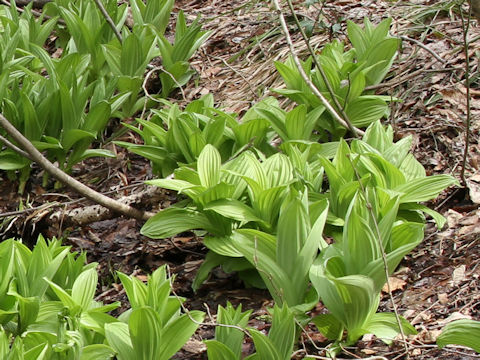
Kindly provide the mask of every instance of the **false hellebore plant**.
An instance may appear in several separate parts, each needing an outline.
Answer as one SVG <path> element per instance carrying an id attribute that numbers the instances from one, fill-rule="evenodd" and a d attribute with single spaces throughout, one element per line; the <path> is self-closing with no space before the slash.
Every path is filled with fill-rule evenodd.
<path id="1" fill-rule="evenodd" d="M 202 230 L 207 233 L 204 243 L 210 250 L 194 284 L 197 288 L 213 267 L 222 264 L 228 271 L 239 271 L 248 284 L 266 286 L 278 305 L 286 304 L 298 314 L 304 313 L 321 300 L 330 312 L 313 319 L 319 330 L 332 340 L 350 344 L 366 333 L 373 333 L 388 342 L 401 330 L 393 314 L 377 314 L 381 289 L 387 280 L 386 267 L 390 275 L 404 256 L 422 241 L 426 214 L 430 214 L 441 227 L 444 221 L 441 215 L 418 203 L 435 198 L 444 188 L 457 182 L 449 175 L 427 176 L 423 168 L 409 152 L 411 139 L 406 138 L 394 144 L 392 128 L 384 129 L 380 122 L 375 122 L 367 130 L 363 140 L 354 140 L 349 147 L 343 140 L 335 144 L 336 152 L 330 161 L 331 148 L 315 156 L 308 151 L 314 145 L 307 143 L 286 142 L 282 146 L 288 155 L 278 153 L 266 158 L 249 150 L 222 165 L 220 154 L 212 145 L 206 145 L 200 154 L 196 168 L 184 165 L 174 172 L 175 179 L 151 180 L 151 184 L 178 191 L 189 198 L 157 214 L 144 225 L 142 233 L 153 238 L 164 238 L 188 230 Z M 323 168 L 328 179 L 328 190 L 322 189 L 322 182 L 311 182 L 316 177 L 323 177 Z M 401 318 L 402 331 L 408 335 L 416 330 Z M 257 269 L 256 279 L 252 275 L 251 268 Z"/>

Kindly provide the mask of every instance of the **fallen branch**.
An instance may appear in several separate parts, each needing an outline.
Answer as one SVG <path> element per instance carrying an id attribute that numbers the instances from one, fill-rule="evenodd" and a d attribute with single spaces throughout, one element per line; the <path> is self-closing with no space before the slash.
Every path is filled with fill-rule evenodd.
<path id="1" fill-rule="evenodd" d="M 89 206 L 80 207 L 69 210 L 58 210 L 50 214 L 45 220 L 47 224 L 56 224 L 61 223 L 65 226 L 83 226 L 91 223 L 110 219 L 114 217 L 114 212 L 107 208 L 97 204 Z M 158 204 L 161 201 L 165 194 L 165 190 L 159 187 L 149 186 L 145 189 L 137 193 L 117 199 L 116 201 L 129 206 L 132 206 L 136 204 L 141 204 L 142 206 Z M 61 204 L 57 204 L 57 208 L 61 206 Z"/>
<path id="2" fill-rule="evenodd" d="M 153 213 L 139 210 L 110 198 L 102 194 L 95 191 L 67 174 L 55 166 L 38 151 L 31 142 L 27 139 L 0 113 L 0 124 L 14 140 L 18 143 L 22 150 L 29 154 L 30 158 L 41 166 L 47 172 L 63 184 L 68 186 L 77 193 L 94 202 L 107 208 L 114 212 L 139 220 L 147 220 L 154 215 Z"/>

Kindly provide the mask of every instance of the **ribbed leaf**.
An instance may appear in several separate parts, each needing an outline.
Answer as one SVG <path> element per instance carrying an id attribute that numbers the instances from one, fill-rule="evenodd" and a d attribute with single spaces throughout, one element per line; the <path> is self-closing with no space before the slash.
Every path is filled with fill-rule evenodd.
<path id="1" fill-rule="evenodd" d="M 220 179 L 220 175 L 221 159 L 220 155 L 217 149 L 208 143 L 204 148 L 200 154 L 197 161 L 198 173 L 200 179 L 201 185 L 207 188 L 212 187 L 218 184 Z"/>
<path id="2" fill-rule="evenodd" d="M 480 354 L 480 322 L 466 319 L 454 321 L 446 325 L 443 329 L 441 335 L 437 339 L 437 345 L 441 348 L 447 345 L 452 344 L 466 346 L 471 348 Z"/>
<path id="3" fill-rule="evenodd" d="M 82 272 L 77 278 L 74 283 L 72 289 L 72 297 L 75 302 L 81 306 L 83 311 L 88 310 L 93 300 L 95 293 L 97 285 L 98 279 L 98 275 L 96 269 L 92 268 Z"/>
<path id="4" fill-rule="evenodd" d="M 402 194 L 400 198 L 402 203 L 415 202 L 421 202 L 430 200 L 438 196 L 438 194 L 449 186 L 458 184 L 458 181 L 450 175 L 435 175 L 424 178 L 416 178 L 403 185 L 398 186 L 394 190 Z"/>
<path id="5" fill-rule="evenodd" d="M 197 229 L 211 229 L 215 227 L 215 224 L 211 224 L 208 218 L 202 213 L 190 209 L 182 208 L 174 208 L 172 207 L 161 211 L 148 220 L 141 229 L 141 234 L 154 239 L 159 239 L 171 237 L 182 232 Z"/>
<path id="6" fill-rule="evenodd" d="M 156 354 L 155 360 L 168 360 L 183 346 L 196 330 L 205 317 L 203 312 L 193 310 L 195 311 L 190 311 L 188 315 L 185 314 L 171 322 L 162 330 L 162 341 Z"/>
<path id="7" fill-rule="evenodd" d="M 105 324 L 105 335 L 109 345 L 116 351 L 118 360 L 127 360 L 136 359 L 136 356 L 132 346 L 132 343 L 129 331 L 128 325 L 124 323 L 120 322 L 113 322 L 115 323 Z"/>
<path id="8" fill-rule="evenodd" d="M 236 356 L 230 348 L 224 344 L 216 340 L 208 340 L 204 342 L 207 346 L 207 355 L 209 360 L 239 360 L 241 357 Z"/>

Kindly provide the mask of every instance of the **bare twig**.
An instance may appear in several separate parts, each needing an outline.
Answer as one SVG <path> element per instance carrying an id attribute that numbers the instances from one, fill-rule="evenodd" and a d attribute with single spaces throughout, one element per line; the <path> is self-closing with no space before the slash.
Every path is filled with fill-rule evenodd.
<path id="1" fill-rule="evenodd" d="M 460 11 L 462 23 L 463 37 L 463 44 L 465 56 L 465 75 L 466 97 L 466 112 L 467 110 L 466 118 L 465 141 L 464 153 L 463 153 L 461 174 L 460 175 L 463 186 L 467 187 L 467 183 L 465 173 L 468 155 L 470 139 L 471 113 L 470 104 L 471 100 L 470 89 L 470 62 L 468 49 L 469 45 L 468 35 L 470 27 L 470 19 L 472 12 L 472 1 L 470 0 L 468 2 L 470 6 L 468 19 L 465 21 L 463 14 L 462 8 L 460 6 Z"/>
<path id="2" fill-rule="evenodd" d="M 411 42 L 417 45 L 423 49 L 428 52 L 436 59 L 443 64 L 447 63 L 445 62 L 447 61 L 442 58 L 434 51 L 425 45 L 421 42 L 415 39 L 410 38 L 406 36 L 400 36 L 401 39 L 407 41 Z"/>
<path id="3" fill-rule="evenodd" d="M 4 143 L 6 147 L 7 147 L 24 157 L 28 159 L 33 161 L 29 154 L 19 148 L 4 137 L 0 135 L 0 141 Z"/>
<path id="4" fill-rule="evenodd" d="M 336 96 L 329 80 L 320 62 L 318 61 L 309 39 L 306 34 L 303 27 L 301 25 L 294 8 L 291 0 L 287 0 L 288 5 L 295 22 L 300 32 L 310 54 L 312 58 L 314 64 L 318 70 L 336 107 L 341 114 L 342 118 L 349 124 L 350 124 L 349 118 L 345 111 L 345 107 L 340 104 Z M 346 98 L 348 98 L 348 94 Z"/>
<path id="5" fill-rule="evenodd" d="M 357 137 L 362 135 L 365 133 L 363 131 L 355 127 L 349 122 L 342 118 L 318 89 L 308 77 L 304 70 L 296 53 L 289 32 L 281 7 L 278 0 L 273 0 L 274 5 L 281 24 L 281 27 L 284 34 L 287 42 L 289 46 L 290 52 L 293 58 L 295 64 L 302 78 L 306 83 L 312 91 L 320 100 L 325 107 L 332 116 L 339 124 L 348 129 Z"/>
<path id="6" fill-rule="evenodd" d="M 32 160 L 36 162 L 51 175 L 64 184 L 68 186 L 78 193 L 87 198 L 115 212 L 140 220 L 147 220 L 155 214 L 139 210 L 110 198 L 93 190 L 64 172 L 55 166 L 38 151 L 29 140 L 24 137 L 1 113 L 0 115 L 0 124 L 7 132 L 19 145 L 25 152 L 29 154 Z"/>
<path id="7" fill-rule="evenodd" d="M 97 6 L 107 22 L 110 26 L 111 27 L 120 43 L 124 42 L 123 41 L 122 35 L 120 33 L 116 27 L 116 26 L 113 20 L 108 13 L 102 3 L 101 0 L 94 0 Z"/>

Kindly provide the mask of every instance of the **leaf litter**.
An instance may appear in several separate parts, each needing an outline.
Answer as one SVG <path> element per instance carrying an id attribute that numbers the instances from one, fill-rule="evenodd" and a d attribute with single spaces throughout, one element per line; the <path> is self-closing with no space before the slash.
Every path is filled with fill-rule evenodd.
<path id="1" fill-rule="evenodd" d="M 295 4 L 297 14 L 304 20 L 320 19 L 310 43 L 318 48 L 334 38 L 346 39 L 346 19 L 360 23 L 365 15 L 375 24 L 387 16 L 393 16 L 393 34 L 418 41 L 404 40 L 391 74 L 375 91 L 403 100 L 393 103 L 389 120 L 398 139 L 411 134 L 414 138 L 414 154 L 430 174 L 448 173 L 459 177 L 465 141 L 466 94 L 465 81 L 465 55 L 462 48 L 461 16 L 451 6 L 452 1 L 441 2 L 424 0 L 406 1 L 368 1 L 340 0 L 306 8 L 302 1 Z M 428 228 L 425 241 L 407 256 L 390 280 L 399 312 L 417 328 L 419 334 L 409 339 L 411 359 L 475 359 L 480 357 L 465 348 L 448 347 L 439 351 L 434 342 L 443 325 L 455 319 L 480 319 L 480 209 L 480 153 L 479 142 L 480 86 L 478 78 L 479 64 L 480 26 L 473 21 L 469 36 L 473 40 L 469 52 L 472 79 L 471 102 L 472 125 L 470 149 L 466 171 L 467 189 L 451 189 L 429 205 L 446 216 L 449 224 L 437 231 L 432 222 Z M 39 185 L 41 177 L 32 178 L 26 195 L 21 197 L 10 190 L 16 186 L 2 177 L 0 204 L 1 214 L 17 210 L 20 204 L 25 208 L 34 208 L 33 213 L 38 216 L 16 214 L 0 218 L 2 239 L 15 236 L 32 243 L 40 231 L 47 236 L 66 236 L 66 241 L 76 249 L 88 251 L 88 261 L 98 261 L 102 282 L 97 299 L 107 302 L 126 300 L 124 291 L 115 281 L 114 271 L 119 270 L 142 278 L 161 265 L 169 264 L 171 272 L 177 275 L 173 288 L 177 295 L 186 297 L 188 309 L 208 310 L 213 317 L 218 304 L 225 305 L 227 300 L 254 311 L 250 325 L 260 330 L 268 328 L 268 323 L 264 321 L 265 309 L 273 304 L 265 290 L 245 289 L 235 275 L 216 270 L 196 295 L 191 291 L 191 284 L 206 252 L 200 239 L 189 232 L 160 242 L 139 235 L 141 224 L 134 220 L 119 218 L 108 219 L 78 227 L 64 227 L 61 221 L 53 225 L 45 223 L 45 212 L 40 207 L 50 202 L 79 201 L 78 196 L 63 188 L 60 193 L 46 193 Z M 279 29 L 278 19 L 268 2 L 237 0 L 189 0 L 176 2 L 176 8 L 184 10 L 192 21 L 199 13 L 205 30 L 213 30 L 213 34 L 191 62 L 198 76 L 184 88 L 188 102 L 210 92 L 227 111 L 244 112 L 255 102 L 272 93 L 268 89 L 282 86 L 282 82 L 273 65 L 273 61 L 284 61 L 289 55 L 288 47 Z M 145 160 L 118 148 L 119 161 L 91 159 L 76 167 L 74 175 L 101 192 L 116 191 L 120 197 L 142 191 L 142 182 L 153 177 Z M 403 348 L 398 345 L 388 347 L 372 336 L 366 336 L 353 347 L 344 350 L 353 357 L 378 356 L 394 359 L 401 355 Z M 213 327 L 201 327 L 193 339 L 176 355 L 175 359 L 206 359 L 205 348 L 201 340 L 213 337 Z M 304 347 L 313 355 L 327 343 L 324 338 L 310 325 L 302 337 Z M 152 212 L 170 206 L 176 199 L 174 194 L 166 192 L 157 204 L 144 204 Z M 293 41 L 302 58 L 306 58 L 306 47 L 292 22 L 290 26 Z M 385 292 L 382 297 L 380 310 L 391 311 L 391 305 Z M 316 314 L 326 311 L 320 303 L 311 313 Z M 252 351 L 252 343 L 246 343 L 243 350 L 247 354 Z M 81 201 L 64 206 L 70 208 L 84 206 Z M 176 101 L 182 104 L 181 95 L 177 93 Z M 136 185 L 125 190 L 124 185 Z"/>

